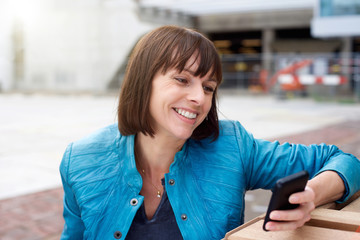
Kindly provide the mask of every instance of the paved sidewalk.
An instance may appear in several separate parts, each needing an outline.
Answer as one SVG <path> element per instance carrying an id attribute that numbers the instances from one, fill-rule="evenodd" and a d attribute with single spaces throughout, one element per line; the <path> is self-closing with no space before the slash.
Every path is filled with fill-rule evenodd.
<path id="1" fill-rule="evenodd" d="M 4 200 L 0 200 L 0 240 L 52 240 L 59 239 L 64 222 L 62 218 L 62 196 L 63 192 L 61 188 L 54 188 L 54 189 Z M 356 121 L 349 121 L 294 135 L 277 138 L 281 142 L 290 142 L 308 144 L 325 142 L 328 144 L 336 144 L 344 150 L 355 155 L 360 159 L 360 120 Z M 250 220 L 265 211 L 268 200 L 270 195 L 268 191 L 256 191 L 247 197 L 246 220 Z"/>
<path id="2" fill-rule="evenodd" d="M 61 185 L 58 168 L 64 151 L 68 144 L 102 127 L 116 122 L 116 114 L 117 96 L 113 95 L 96 96 L 86 95 L 70 95 L 18 94 L 0 94 L 0 199 L 4 199 L 54 188 Z M 249 132 L 253 133 L 256 138 L 271 139 L 316 129 L 340 122 L 360 119 L 360 104 L 319 103 L 308 99 L 296 99 L 289 101 L 280 101 L 270 96 L 258 96 L 221 94 L 219 99 L 220 119 L 238 119 Z"/>
<path id="3" fill-rule="evenodd" d="M 0 200 L 0 240 L 52 240 L 59 239 L 63 226 L 64 222 L 62 218 L 62 202 L 63 192 L 61 188 L 56 188 L 50 190 L 8 199 Z"/>
<path id="4" fill-rule="evenodd" d="M 333 125 L 311 131 L 284 137 L 275 139 L 282 143 L 286 141 L 289 142 L 307 144 L 305 145 L 314 144 L 318 144 L 322 143 L 331 144 L 335 145 L 345 152 L 350 153 L 354 155 L 360 160 L 360 120 L 355 121 L 349 121 L 343 122 Z"/>

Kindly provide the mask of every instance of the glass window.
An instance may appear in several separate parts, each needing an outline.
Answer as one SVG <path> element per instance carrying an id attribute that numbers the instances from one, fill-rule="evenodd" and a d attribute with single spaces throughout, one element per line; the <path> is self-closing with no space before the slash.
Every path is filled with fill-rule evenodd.
<path id="1" fill-rule="evenodd" d="M 320 0 L 320 17 L 335 16 L 358 15 L 360 15 L 360 0 Z"/>

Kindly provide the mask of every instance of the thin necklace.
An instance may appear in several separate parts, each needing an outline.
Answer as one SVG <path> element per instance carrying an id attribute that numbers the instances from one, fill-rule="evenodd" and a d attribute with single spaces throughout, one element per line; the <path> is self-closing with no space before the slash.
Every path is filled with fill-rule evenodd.
<path id="1" fill-rule="evenodd" d="M 157 194 L 156 196 L 159 198 L 161 197 L 161 192 L 150 180 L 150 184 L 154 187 L 155 190 L 156 188 Z M 142 175 L 145 176 L 145 171 L 142 167 L 141 169 Z"/>
<path id="2" fill-rule="evenodd" d="M 138 160 L 137 152 L 135 150 L 135 161 L 141 170 L 140 173 L 144 178 L 145 176 L 145 171 L 142 167 L 139 161 Z M 154 188 L 157 192 L 157 195 L 156 195 L 159 199 L 161 196 L 161 191 L 150 181 L 149 181 L 150 183 Z"/>

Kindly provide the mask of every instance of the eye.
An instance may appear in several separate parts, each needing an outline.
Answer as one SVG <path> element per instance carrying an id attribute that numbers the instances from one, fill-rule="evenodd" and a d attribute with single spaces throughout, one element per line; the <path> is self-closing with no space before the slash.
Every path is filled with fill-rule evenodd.
<path id="1" fill-rule="evenodd" d="M 175 77 L 175 80 L 181 83 L 185 83 L 184 84 L 188 83 L 187 79 L 178 77 Z"/>
<path id="2" fill-rule="evenodd" d="M 213 93 L 215 90 L 216 89 L 210 86 L 204 86 L 203 88 L 206 92 Z"/>

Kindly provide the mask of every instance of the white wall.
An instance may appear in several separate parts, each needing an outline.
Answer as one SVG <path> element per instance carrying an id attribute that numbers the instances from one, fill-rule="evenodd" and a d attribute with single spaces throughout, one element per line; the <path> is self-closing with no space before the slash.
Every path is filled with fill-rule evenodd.
<path id="1" fill-rule="evenodd" d="M 26 90 L 86 91 L 103 91 L 118 67 L 124 61 L 126 56 L 135 42 L 141 35 L 155 26 L 138 21 L 135 11 L 135 4 L 133 0 L 34 0 L 30 1 L 26 0 L 12 0 L 23 3 L 16 8 L 20 13 L 24 31 L 24 80 L 17 84 L 18 88 Z"/>
<path id="2" fill-rule="evenodd" d="M 12 34 L 11 36 L 12 30 L 12 17 L 8 10 L 7 10 L 9 5 L 8 0 L 2 0 L 0 3 L 0 92 L 10 90 L 12 87 L 13 72 L 13 68 L 12 41 L 11 42 Z"/>

